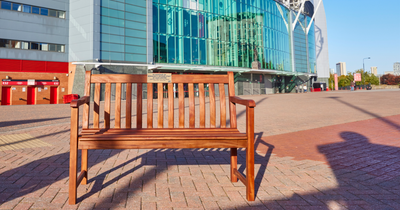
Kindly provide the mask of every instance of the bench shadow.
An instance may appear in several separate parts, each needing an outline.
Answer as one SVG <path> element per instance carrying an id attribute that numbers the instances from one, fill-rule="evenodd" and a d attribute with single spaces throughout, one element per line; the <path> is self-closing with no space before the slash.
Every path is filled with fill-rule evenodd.
<path id="1" fill-rule="evenodd" d="M 27 124 L 34 123 L 49 121 L 57 120 L 62 119 L 66 119 L 71 117 L 58 117 L 60 118 L 55 118 L 37 119 L 25 120 L 7 121 L 0 121 L 0 127 L 2 128 L 11 126 Z"/>

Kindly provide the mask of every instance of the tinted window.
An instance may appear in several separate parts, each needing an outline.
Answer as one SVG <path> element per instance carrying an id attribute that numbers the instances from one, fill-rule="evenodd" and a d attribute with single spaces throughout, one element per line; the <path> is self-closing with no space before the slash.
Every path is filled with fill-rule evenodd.
<path id="1" fill-rule="evenodd" d="M 21 46 L 21 42 L 19 41 L 11 41 L 11 46 L 9 47 L 14 48 L 20 48 Z"/>
<path id="2" fill-rule="evenodd" d="M 12 8 L 12 10 L 17 11 L 21 11 L 22 9 L 21 4 L 19 4 L 13 3 Z"/>
<path id="3" fill-rule="evenodd" d="M 53 10 L 49 10 L 49 16 L 56 17 L 57 17 L 57 11 Z"/>
<path id="4" fill-rule="evenodd" d="M 54 44 L 49 44 L 49 51 L 56 51 L 56 45 Z"/>
<path id="5" fill-rule="evenodd" d="M 33 49 L 38 50 L 39 48 L 39 44 L 37 43 L 31 43 L 31 49 Z"/>
<path id="6" fill-rule="evenodd" d="M 65 12 L 61 11 L 58 11 L 58 17 L 61 18 L 65 18 Z"/>
<path id="7" fill-rule="evenodd" d="M 0 47 L 8 47 L 9 40 L 4 39 L 0 39 Z"/>
<path id="8" fill-rule="evenodd" d="M 49 12 L 49 10 L 44 8 L 41 8 L 40 14 L 43 15 L 48 16 Z"/>
<path id="9" fill-rule="evenodd" d="M 39 9 L 40 11 L 39 7 L 32 7 L 32 13 L 37 14 L 39 14 Z"/>
<path id="10" fill-rule="evenodd" d="M 27 5 L 23 5 L 23 12 L 28 13 L 32 12 L 31 11 L 31 6 Z"/>
<path id="11" fill-rule="evenodd" d="M 7 2 L 3 1 L 2 3 L 1 1 L 1 8 L 4 9 L 11 10 L 11 2 Z"/>

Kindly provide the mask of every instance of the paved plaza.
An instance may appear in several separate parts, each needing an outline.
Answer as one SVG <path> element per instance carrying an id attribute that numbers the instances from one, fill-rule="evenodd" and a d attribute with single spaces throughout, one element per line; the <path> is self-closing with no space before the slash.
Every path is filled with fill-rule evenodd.
<path id="1" fill-rule="evenodd" d="M 298 94 L 287 94 L 246 96 L 242 98 L 251 98 L 256 102 L 255 115 L 255 147 L 257 151 L 255 159 L 256 199 L 253 203 L 245 199 L 245 187 L 241 182 L 231 183 L 229 175 L 229 149 L 174 149 L 152 150 L 89 150 L 89 183 L 78 187 L 78 205 L 68 205 L 69 129 L 70 105 L 0 106 L 0 209 L 220 209 L 400 209 L 400 90 L 389 91 L 344 91 Z M 238 128 L 243 131 L 245 126 L 244 108 L 238 108 Z M 245 171 L 245 150 L 238 152 L 239 171 Z"/>

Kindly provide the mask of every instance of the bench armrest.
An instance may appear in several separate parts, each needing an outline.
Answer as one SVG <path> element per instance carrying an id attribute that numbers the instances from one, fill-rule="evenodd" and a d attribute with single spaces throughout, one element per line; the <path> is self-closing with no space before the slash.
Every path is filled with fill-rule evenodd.
<path id="1" fill-rule="evenodd" d="M 79 99 L 76 99 L 71 101 L 70 106 L 72 108 L 77 108 L 82 105 L 85 104 L 86 104 L 90 102 L 90 96 L 85 96 Z"/>
<path id="2" fill-rule="evenodd" d="M 254 108 L 256 105 L 254 101 L 255 100 L 247 99 L 243 99 L 239 97 L 235 96 L 231 96 L 230 99 L 231 102 L 236 104 L 240 104 L 245 106 L 247 107 Z"/>

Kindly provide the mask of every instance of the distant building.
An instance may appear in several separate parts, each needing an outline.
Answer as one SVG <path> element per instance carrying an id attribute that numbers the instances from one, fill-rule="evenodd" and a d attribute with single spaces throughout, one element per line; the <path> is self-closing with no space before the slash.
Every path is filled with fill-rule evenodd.
<path id="1" fill-rule="evenodd" d="M 336 73 L 335 70 L 336 69 L 330 68 L 330 72 L 329 70 L 330 74 L 335 74 Z"/>
<path id="2" fill-rule="evenodd" d="M 338 76 L 345 75 L 347 75 L 346 67 L 346 63 L 344 62 L 340 62 L 336 64 L 336 72 Z"/>
<path id="3" fill-rule="evenodd" d="M 395 75 L 400 75 L 400 62 L 395 62 L 393 66 L 393 71 Z"/>
<path id="4" fill-rule="evenodd" d="M 377 67 L 371 67 L 371 74 L 375 75 L 376 77 L 377 75 Z"/>
<path id="5" fill-rule="evenodd" d="M 394 71 L 385 71 L 384 75 L 385 73 L 385 75 L 390 74 L 394 75 Z"/>

